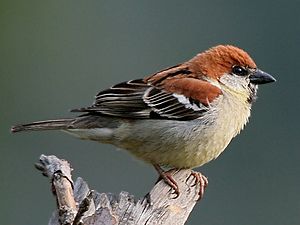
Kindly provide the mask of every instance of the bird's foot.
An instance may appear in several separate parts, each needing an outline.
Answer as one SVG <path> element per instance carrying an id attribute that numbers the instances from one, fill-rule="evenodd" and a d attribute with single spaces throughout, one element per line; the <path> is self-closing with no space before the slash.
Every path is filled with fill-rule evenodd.
<path id="1" fill-rule="evenodd" d="M 205 188 L 206 188 L 208 184 L 208 180 L 207 177 L 206 177 L 199 172 L 193 171 L 192 171 L 188 179 L 192 176 L 195 178 L 195 183 L 191 186 L 194 186 L 198 184 L 200 185 L 199 196 L 198 200 L 202 199 L 202 198 L 204 194 Z"/>
<path id="2" fill-rule="evenodd" d="M 166 184 L 170 186 L 173 191 L 173 192 L 176 196 L 173 198 L 177 198 L 179 195 L 180 194 L 179 189 L 177 183 L 172 176 L 172 173 L 175 171 L 177 171 L 177 169 L 173 169 L 166 171 L 163 170 L 159 165 L 155 164 L 153 165 L 157 172 L 158 172 L 160 177 L 159 177 L 158 181 L 162 179 L 163 179 Z"/>
<path id="3" fill-rule="evenodd" d="M 159 174 L 159 178 L 157 182 L 163 179 L 166 184 L 170 186 L 176 196 L 173 198 L 177 198 L 179 195 L 180 194 L 177 182 L 176 182 L 172 176 L 172 173 L 174 173 L 174 171 L 178 171 L 178 169 L 173 169 L 166 171 L 163 170 L 159 165 L 155 164 L 154 163 L 154 168 L 156 169 Z M 196 186 L 198 183 L 200 187 L 200 189 L 198 193 L 199 196 L 197 200 L 201 200 L 204 195 L 205 188 L 206 188 L 208 184 L 208 180 L 207 177 L 206 177 L 199 172 L 193 171 L 191 171 L 191 173 L 189 177 L 188 176 L 187 181 L 191 176 L 195 178 L 195 181 L 193 185 L 192 183 L 192 187 Z"/>

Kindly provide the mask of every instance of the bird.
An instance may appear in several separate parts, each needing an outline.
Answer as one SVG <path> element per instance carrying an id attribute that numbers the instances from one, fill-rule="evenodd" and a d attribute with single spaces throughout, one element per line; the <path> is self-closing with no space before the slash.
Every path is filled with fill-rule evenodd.
<path id="1" fill-rule="evenodd" d="M 199 167 L 215 159 L 222 153 L 232 140 L 244 127 L 249 119 L 252 106 L 257 97 L 258 85 L 264 84 L 276 81 L 274 77 L 258 68 L 256 64 L 246 51 L 232 45 L 217 45 L 204 51 L 187 61 L 160 71 L 140 79 L 135 79 L 120 83 L 99 92 L 91 106 L 70 110 L 81 114 L 72 118 L 48 120 L 13 126 L 10 132 L 54 130 L 61 130 L 81 139 L 111 144 L 119 148 L 124 149 L 140 160 L 153 165 L 159 174 L 160 178 L 164 180 L 178 196 L 180 192 L 177 184 L 171 174 L 171 170 L 190 169 Z M 199 172 L 191 172 L 200 185 L 199 198 L 203 196 L 204 190 L 208 182 L 207 178 Z M 165 168 L 172 168 L 166 172 Z"/>

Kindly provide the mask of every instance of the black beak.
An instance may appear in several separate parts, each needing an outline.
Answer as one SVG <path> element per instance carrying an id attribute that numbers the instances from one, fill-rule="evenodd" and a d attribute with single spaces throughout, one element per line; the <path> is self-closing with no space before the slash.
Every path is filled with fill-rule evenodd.
<path id="1" fill-rule="evenodd" d="M 267 83 L 274 82 L 277 80 L 274 78 L 269 74 L 261 70 L 257 69 L 256 70 L 253 74 L 251 74 L 249 78 L 250 78 L 250 82 L 254 84 L 263 84 Z"/>

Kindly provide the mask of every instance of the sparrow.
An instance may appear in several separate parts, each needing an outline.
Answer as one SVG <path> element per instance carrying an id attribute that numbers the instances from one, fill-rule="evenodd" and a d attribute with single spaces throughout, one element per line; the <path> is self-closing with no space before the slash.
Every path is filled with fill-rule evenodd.
<path id="1" fill-rule="evenodd" d="M 235 136 L 242 130 L 249 119 L 252 105 L 256 98 L 258 85 L 276 81 L 271 75 L 258 69 L 254 61 L 243 49 L 230 45 L 218 45 L 200 53 L 188 61 L 168 68 L 141 79 L 137 79 L 117 84 L 108 89 L 99 92 L 91 106 L 70 111 L 82 113 L 74 118 L 40 121 L 27 124 L 13 126 L 10 132 L 52 130 L 61 130 L 82 139 L 91 140 L 103 143 L 107 143 L 126 150 L 137 158 L 153 165 L 163 180 L 179 195 L 177 183 L 172 177 L 170 171 L 165 171 L 162 167 L 172 168 L 177 170 L 184 169 L 189 169 L 201 166 L 218 157 L 224 150 Z M 201 197 L 208 182 L 206 177 L 200 173 L 191 172 L 200 186 L 199 196 Z"/>

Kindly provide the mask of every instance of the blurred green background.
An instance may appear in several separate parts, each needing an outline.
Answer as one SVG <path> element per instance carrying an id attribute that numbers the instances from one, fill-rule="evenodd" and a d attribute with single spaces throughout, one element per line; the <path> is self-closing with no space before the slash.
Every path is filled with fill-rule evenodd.
<path id="1" fill-rule="evenodd" d="M 0 138 L 0 197 L 1 201 L 0 212 L 1 224 L 12 225 L 46 224 L 55 206 L 49 183 L 33 166 L 41 154 L 54 154 L 70 161 L 75 169 L 74 177 L 81 176 L 89 183 L 90 187 L 99 191 L 119 193 L 123 189 L 140 198 L 150 190 L 157 178 L 156 172 L 149 166 L 134 159 L 123 151 L 115 151 L 115 147 L 76 139 L 59 132 L 24 133 L 13 135 L 9 133 L 10 125 L 44 119 L 74 116 L 67 110 L 90 105 L 93 101 L 93 97 L 97 92 L 118 82 L 149 75 L 161 69 L 187 60 L 200 51 L 221 43 L 235 44 L 248 51 L 260 68 L 276 77 L 278 82 L 260 87 L 259 98 L 254 107 L 250 123 L 218 159 L 198 169 L 208 176 L 210 182 L 204 198 L 194 209 L 187 224 L 221 225 L 226 224 L 295 225 L 300 223 L 300 179 L 299 92 L 300 79 L 299 72 L 300 30 L 299 1 L 285 1 L 281 0 L 265 1 L 258 0 L 246 1 L 125 1 L 55 1 L 10 1 L 1 0 L 0 5 L 0 101 Z"/>

